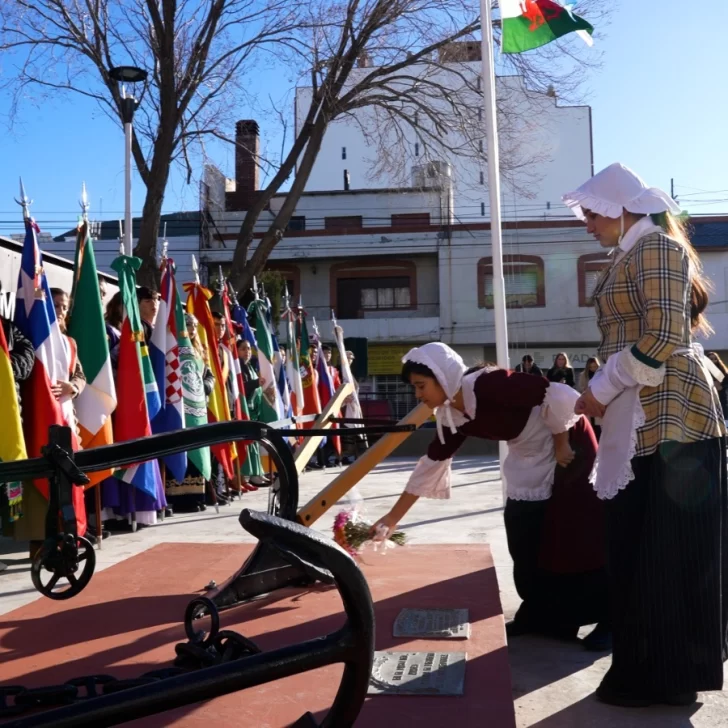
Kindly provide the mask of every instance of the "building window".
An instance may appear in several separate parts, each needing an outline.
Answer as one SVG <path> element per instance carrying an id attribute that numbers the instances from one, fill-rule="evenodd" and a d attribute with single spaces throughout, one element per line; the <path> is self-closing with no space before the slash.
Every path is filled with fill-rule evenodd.
<path id="1" fill-rule="evenodd" d="M 482 153 L 484 152 L 484 146 L 483 141 L 481 138 L 479 141 L 479 152 Z"/>
<path id="2" fill-rule="evenodd" d="M 484 172 L 482 171 L 480 171 L 480 184 L 483 185 L 484 185 L 485 182 L 484 177 Z"/>
<path id="3" fill-rule="evenodd" d="M 476 83 L 477 89 L 479 92 L 481 89 L 482 80 L 480 75 L 478 75 Z"/>
<path id="4" fill-rule="evenodd" d="M 346 160 L 347 158 L 347 152 L 346 147 L 342 147 L 342 160 Z"/>
<path id="5" fill-rule="evenodd" d="M 391 215 L 391 227 L 397 227 L 422 226 L 430 226 L 430 214 L 425 212 L 420 213 L 400 213 Z"/>
<path id="6" fill-rule="evenodd" d="M 482 122 L 483 118 L 483 109 L 479 107 L 478 110 L 478 121 L 481 122 Z"/>
<path id="7" fill-rule="evenodd" d="M 291 304 L 294 305 L 298 302 L 300 294 L 300 269 L 296 266 L 269 262 L 266 264 L 265 271 L 278 272 L 286 285 L 290 298 Z"/>
<path id="8" fill-rule="evenodd" d="M 329 231 L 340 232 L 345 233 L 351 231 L 360 231 L 363 226 L 363 220 L 362 216 L 327 216 L 325 219 L 325 229 Z"/>
<path id="9" fill-rule="evenodd" d="M 419 156 L 419 144 L 420 143 L 416 142 L 414 152 L 415 156 Z"/>
<path id="10" fill-rule="evenodd" d="M 485 203 L 483 202 L 481 202 L 481 216 L 484 217 L 485 215 Z"/>
<path id="11" fill-rule="evenodd" d="M 504 260 L 504 271 L 506 302 L 507 308 L 518 308 L 545 307 L 545 301 L 544 264 L 542 259 L 536 256 L 514 255 L 505 255 Z M 478 302 L 479 308 L 493 308 L 493 266 L 491 257 L 481 259 L 478 263 Z"/>
<path id="12" fill-rule="evenodd" d="M 306 231 L 306 216 L 292 216 L 289 221 L 287 227 L 287 231 Z"/>
<path id="13" fill-rule="evenodd" d="M 604 270 L 610 266 L 611 260 L 606 253 L 595 253 L 581 256 L 577 261 L 579 307 L 589 307 L 593 306 L 593 294 L 596 286 Z"/>
<path id="14" fill-rule="evenodd" d="M 417 305 L 416 296 L 416 269 L 414 263 L 403 261 L 394 261 L 384 266 L 367 260 L 337 264 L 331 266 L 331 306 L 339 319 L 353 319 L 362 318 L 375 312 L 379 312 L 414 309 Z"/>

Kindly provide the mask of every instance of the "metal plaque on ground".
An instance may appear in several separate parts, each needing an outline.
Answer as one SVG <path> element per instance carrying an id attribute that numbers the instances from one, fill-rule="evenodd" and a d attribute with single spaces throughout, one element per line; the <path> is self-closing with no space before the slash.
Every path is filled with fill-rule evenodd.
<path id="1" fill-rule="evenodd" d="M 415 609 L 405 608 L 400 612 L 395 621 L 393 631 L 393 637 L 417 637 L 435 639 L 468 639 L 470 636 L 469 609 Z"/>
<path id="2" fill-rule="evenodd" d="M 467 656 L 465 652 L 375 652 L 368 694 L 395 695 L 461 696 L 464 692 L 465 669 Z"/>

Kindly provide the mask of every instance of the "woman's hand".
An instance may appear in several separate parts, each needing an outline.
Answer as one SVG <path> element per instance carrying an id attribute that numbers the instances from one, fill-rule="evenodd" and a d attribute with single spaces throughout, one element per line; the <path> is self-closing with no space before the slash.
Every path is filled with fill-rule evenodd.
<path id="1" fill-rule="evenodd" d="M 604 416 L 606 409 L 594 396 L 591 391 L 591 389 L 587 389 L 579 398 L 575 404 L 574 410 L 575 414 L 586 415 L 587 417 L 600 418 Z"/>
<path id="2" fill-rule="evenodd" d="M 51 386 L 51 390 L 56 399 L 59 400 L 64 396 L 74 397 L 76 394 L 76 389 L 69 381 L 58 381 L 53 385 Z"/>
<path id="3" fill-rule="evenodd" d="M 382 540 L 388 538 L 395 530 L 398 522 L 397 518 L 390 512 L 377 521 L 370 529 L 370 535 L 372 538 L 381 537 L 381 533 L 376 532 L 379 526 L 383 526 L 387 529 Z"/>

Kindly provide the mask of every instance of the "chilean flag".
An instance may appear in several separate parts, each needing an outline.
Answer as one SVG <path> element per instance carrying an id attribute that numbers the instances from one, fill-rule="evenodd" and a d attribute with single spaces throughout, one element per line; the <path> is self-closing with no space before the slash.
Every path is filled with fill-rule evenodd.
<path id="1" fill-rule="evenodd" d="M 59 327 L 49 286 L 42 265 L 42 259 L 36 237 L 37 228 L 33 220 L 25 219 L 26 233 L 22 254 L 17 293 L 15 313 L 15 323 L 20 330 L 33 344 L 36 358 L 31 375 L 22 385 L 23 422 L 28 458 L 40 456 L 42 447 L 48 443 L 49 426 L 54 425 L 71 426 L 73 449 L 77 450 L 79 445 L 72 399 L 68 397 L 57 401 L 50 388 L 58 381 L 68 381 L 70 377 L 71 358 L 70 349 Z M 83 489 L 74 485 L 72 495 L 76 515 L 78 536 L 86 533 L 86 518 Z M 45 497 L 49 499 L 49 486 L 47 480 L 36 480 L 34 485 Z"/>
<path id="2" fill-rule="evenodd" d="M 174 277 L 173 261 L 169 260 L 164 266 L 162 271 L 160 304 L 157 318 L 150 341 L 149 352 L 161 401 L 161 408 L 151 422 L 152 432 L 156 434 L 183 429 L 185 424 L 179 354 L 177 309 L 176 302 L 176 285 Z M 164 457 L 164 461 L 173 478 L 181 483 L 184 479 L 187 467 L 187 454 L 184 452 Z"/>

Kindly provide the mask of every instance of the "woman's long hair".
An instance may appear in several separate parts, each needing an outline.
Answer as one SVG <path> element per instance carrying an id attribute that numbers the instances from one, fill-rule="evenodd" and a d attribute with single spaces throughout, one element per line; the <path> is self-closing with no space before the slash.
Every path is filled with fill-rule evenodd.
<path id="1" fill-rule="evenodd" d="M 589 367 L 592 363 L 596 363 L 598 368 L 601 366 L 601 365 L 597 357 L 590 357 L 587 361 L 584 369 L 581 374 L 579 378 L 578 387 L 578 391 L 585 392 L 589 385 L 590 377 Z"/>
<path id="2" fill-rule="evenodd" d="M 567 352 L 559 352 L 554 359 L 553 368 L 562 368 L 560 369 L 570 368 L 572 366 L 566 353 Z M 564 357 L 565 363 L 563 367 L 557 367 L 556 362 L 562 356 Z"/>
<path id="3" fill-rule="evenodd" d="M 688 258 L 691 281 L 691 328 L 693 333 L 697 333 L 705 336 L 715 333 L 704 314 L 709 302 L 709 293 L 712 289 L 712 285 L 703 272 L 702 263 L 695 249 L 691 243 L 685 223 L 670 213 L 665 212 L 659 214 L 651 215 L 652 222 L 663 229 L 667 236 L 679 243 L 684 249 Z"/>

